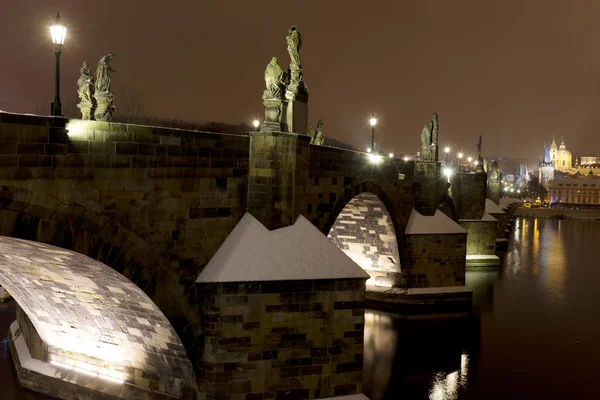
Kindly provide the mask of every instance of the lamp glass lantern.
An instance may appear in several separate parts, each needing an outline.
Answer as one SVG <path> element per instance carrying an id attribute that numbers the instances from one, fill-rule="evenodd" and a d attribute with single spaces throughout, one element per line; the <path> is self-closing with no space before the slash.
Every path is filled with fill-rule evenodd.
<path id="1" fill-rule="evenodd" d="M 55 46 L 54 52 L 56 61 L 55 78 L 55 98 L 51 105 L 51 115 L 56 116 L 62 116 L 60 96 L 60 58 L 62 51 L 62 47 L 65 41 L 67 29 L 60 21 L 60 14 L 57 13 L 54 25 L 50 26 L 50 30 L 52 41 Z"/>

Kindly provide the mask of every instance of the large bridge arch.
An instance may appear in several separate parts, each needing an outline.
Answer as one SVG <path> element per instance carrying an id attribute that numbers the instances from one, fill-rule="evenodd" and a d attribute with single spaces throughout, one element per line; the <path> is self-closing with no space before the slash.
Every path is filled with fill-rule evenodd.
<path id="1" fill-rule="evenodd" d="M 28 388 L 64 398 L 77 397 L 87 391 L 99 392 L 118 398 L 151 398 L 158 397 L 192 398 L 195 390 L 195 379 L 192 365 L 188 358 L 182 342 L 165 316 L 145 293 L 122 275 L 104 264 L 76 252 L 37 242 L 0 236 L 0 282 L 11 294 L 18 304 L 16 322 L 10 327 L 11 347 L 20 381 Z M 53 384 L 57 380 L 65 381 L 62 385 Z"/>
<path id="2" fill-rule="evenodd" d="M 324 233 L 343 251 L 368 273 L 372 276 L 367 284 L 386 286 L 401 286 L 401 274 L 400 243 L 396 208 L 382 188 L 377 184 L 371 181 L 363 181 L 346 190 L 343 196 L 339 198 L 326 223 Z"/>
<path id="3" fill-rule="evenodd" d="M 135 233 L 88 207 L 58 199 L 50 195 L 35 193 L 26 189 L 0 185 L 0 235 L 43 243 L 74 251 L 103 263 L 124 276 L 144 291 L 169 320 L 182 341 L 191 359 L 195 363 L 201 350 L 199 345 L 200 323 L 198 315 L 190 304 L 186 290 L 179 277 L 169 269 L 169 262 L 153 248 L 151 244 Z"/>

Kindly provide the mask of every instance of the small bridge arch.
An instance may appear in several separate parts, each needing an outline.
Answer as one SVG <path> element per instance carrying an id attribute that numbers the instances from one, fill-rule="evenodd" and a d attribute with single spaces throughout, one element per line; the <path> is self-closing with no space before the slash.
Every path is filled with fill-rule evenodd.
<path id="1" fill-rule="evenodd" d="M 383 286 L 398 286 L 401 282 L 401 265 L 399 244 L 394 206 L 389 202 L 385 193 L 378 185 L 372 182 L 367 181 L 361 183 L 346 191 L 338 201 L 327 222 L 325 233 L 335 244 L 360 266 L 371 275 L 371 279 L 366 282 L 369 284 Z"/>
<path id="2" fill-rule="evenodd" d="M 138 235 L 91 208 L 72 202 L 62 200 L 50 195 L 34 192 L 27 189 L 4 185 L 0 185 L 0 235 L 25 240 L 53 245 L 66 250 L 70 250 L 98 261 L 109 267 L 129 280 L 146 294 L 168 319 L 183 342 L 191 359 L 196 359 L 198 352 L 199 318 L 189 303 L 183 286 L 176 275 L 169 271 L 167 261 L 145 240 Z"/>
<path id="3" fill-rule="evenodd" d="M 189 397 L 195 390 L 194 372 L 182 342 L 165 316 L 145 293 L 122 275 L 104 264 L 76 252 L 37 242 L 0 236 L 0 284 L 9 291 L 18 304 L 17 312 L 19 329 L 10 328 L 13 342 L 22 334 L 33 358 L 49 364 L 44 370 L 54 370 L 52 377 L 99 391 L 108 395 L 127 398 L 141 391 L 158 392 L 164 396 Z M 101 385 L 103 380 L 122 385 Z M 24 354 L 22 345 L 19 352 L 19 358 Z M 41 341 L 43 345 L 32 345 Z"/>

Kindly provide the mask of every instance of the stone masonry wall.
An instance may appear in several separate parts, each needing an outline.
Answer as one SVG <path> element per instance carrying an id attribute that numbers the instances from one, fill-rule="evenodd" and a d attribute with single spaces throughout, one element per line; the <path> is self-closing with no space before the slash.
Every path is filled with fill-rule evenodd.
<path id="1" fill-rule="evenodd" d="M 350 201 L 339 215 L 327 237 L 351 258 L 372 277 L 368 284 L 380 284 L 396 286 L 401 286 L 401 269 L 398 243 L 391 218 L 382 202 L 373 193 L 362 193 Z"/>
<path id="2" fill-rule="evenodd" d="M 496 247 L 496 237 L 497 221 L 481 221 L 469 220 L 471 221 L 460 220 L 459 223 L 468 233 L 467 238 L 466 255 L 494 255 Z"/>
<path id="3" fill-rule="evenodd" d="M 308 399 L 362 393 L 365 280 L 299 281 L 217 284 L 200 285 L 200 295 L 205 327 L 204 349 L 199 377 L 199 389 L 206 399 Z"/>
<path id="4" fill-rule="evenodd" d="M 407 223 L 412 209 L 413 195 L 412 191 L 414 171 L 414 163 L 401 160 L 384 157 L 381 163 L 375 165 L 369 161 L 367 153 L 348 151 L 327 147 L 310 145 L 308 184 L 305 188 L 296 190 L 296 206 L 299 211 L 325 234 L 329 232 L 339 214 L 350 201 L 358 195 L 365 192 L 373 193 L 383 202 L 393 221 L 397 236 L 404 232 Z"/>
<path id="5" fill-rule="evenodd" d="M 145 290 L 169 318 L 181 335 L 199 334 L 192 325 L 197 319 L 191 309 L 193 281 L 227 236 L 246 210 L 249 137 L 186 131 L 164 128 L 0 113 L 0 234 L 53 244 L 74 250 L 98 259 L 121 272 Z M 191 342 L 182 337 L 187 346 Z"/>
<path id="6" fill-rule="evenodd" d="M 405 242 L 403 264 L 404 287 L 412 288 L 421 287 L 464 286 L 465 280 L 467 234 L 433 234 L 431 235 L 404 235 Z"/>
<path id="7" fill-rule="evenodd" d="M 440 194 L 439 196 L 440 166 L 437 162 L 431 162 L 417 161 L 415 164 L 415 195 L 414 208 L 423 215 L 428 216 L 434 215 L 439 203 Z"/>
<path id="8" fill-rule="evenodd" d="M 501 195 L 501 186 L 500 182 L 495 181 L 497 182 L 488 181 L 487 196 L 490 199 L 495 203 L 499 205 L 499 203 Z"/>
<path id="9" fill-rule="evenodd" d="M 485 201 L 487 197 L 487 174 L 482 172 L 480 173 L 459 173 L 457 177 L 452 179 L 452 187 L 451 191 L 454 202 L 458 210 L 458 215 L 459 219 L 482 219 L 485 209 Z"/>
<path id="10" fill-rule="evenodd" d="M 248 211 L 270 230 L 293 224 L 300 212 L 296 207 L 296 191 L 302 192 L 307 183 L 308 167 L 308 156 L 310 137 L 306 136 L 279 132 L 256 132 L 251 134 L 249 161 L 250 165 L 249 170 Z"/>
<path id="11" fill-rule="evenodd" d="M 490 213 L 490 215 L 496 219 L 498 221 L 496 225 L 496 238 L 505 238 L 505 230 L 507 226 L 508 221 L 508 217 L 509 217 L 507 213 L 499 214 L 501 213 Z"/>

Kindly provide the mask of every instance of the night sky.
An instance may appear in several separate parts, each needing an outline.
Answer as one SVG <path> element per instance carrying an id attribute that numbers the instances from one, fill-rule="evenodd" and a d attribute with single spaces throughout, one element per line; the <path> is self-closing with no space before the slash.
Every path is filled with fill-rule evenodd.
<path id="1" fill-rule="evenodd" d="M 532 162 L 541 157 L 543 142 L 563 136 L 572 152 L 600 151 L 597 117 L 600 106 L 599 0 L 483 1 L 479 0 L 425 1 L 286 0 L 282 1 L 128 1 L 45 1 L 21 0 L 4 2 L 0 16 L 0 109 L 14 112 L 47 113 L 54 94 L 54 56 L 48 28 L 58 10 L 68 30 L 61 62 L 63 104 L 76 101 L 76 84 L 82 60 L 89 61 L 93 71 L 102 54 L 115 51 L 113 87 L 117 109 L 127 106 L 126 93 L 138 93 L 142 115 L 197 121 L 246 122 L 263 115 L 262 96 L 264 68 L 272 56 L 277 56 L 285 69 L 288 64 L 285 37 L 290 24 L 298 25 L 303 40 L 302 57 L 305 81 L 310 92 L 309 126 L 324 118 L 324 135 L 367 148 L 370 140 L 368 117 L 373 112 L 379 119 L 376 135 L 381 145 L 397 153 L 414 153 L 417 149 L 420 131 L 435 109 L 440 115 L 440 144 L 475 154 L 478 135 L 484 135 L 484 155 L 526 157 Z"/>

